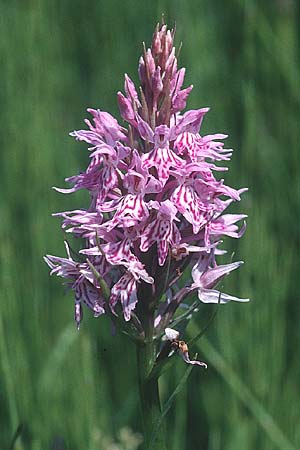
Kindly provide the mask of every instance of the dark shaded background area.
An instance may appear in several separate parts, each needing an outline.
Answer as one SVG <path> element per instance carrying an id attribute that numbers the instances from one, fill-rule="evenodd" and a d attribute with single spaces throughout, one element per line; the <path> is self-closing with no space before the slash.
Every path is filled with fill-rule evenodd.
<path id="1" fill-rule="evenodd" d="M 179 64 L 187 68 L 186 85 L 194 84 L 188 108 L 212 107 L 204 122 L 204 133 L 224 132 L 230 135 L 226 146 L 236 149 L 225 181 L 235 187 L 249 186 L 249 191 L 232 211 L 249 214 L 247 233 L 239 242 L 225 241 L 230 253 L 247 264 L 224 282 L 224 291 L 253 300 L 247 305 L 230 304 L 220 308 L 217 319 L 198 347 L 199 356 L 209 364 L 208 371 L 194 370 L 167 419 L 168 439 L 172 450 L 195 449 L 222 450 L 287 450 L 300 448 L 299 379 L 300 312 L 299 301 L 299 141 L 300 76 L 299 71 L 299 2 L 288 0 L 260 2 L 256 0 L 170 1 L 72 0 L 1 0 L 0 5 L 0 33 L 1 85 L 0 92 L 1 144 L 0 295 L 0 447 L 7 448 L 19 424 L 23 424 L 22 433 L 15 446 L 18 450 L 57 448 L 75 450 L 137 449 L 140 425 L 135 372 L 135 353 L 124 337 L 113 336 L 106 318 L 93 319 L 87 311 L 80 333 L 75 332 L 72 293 L 65 293 L 58 279 L 50 279 L 42 258 L 45 253 L 64 255 L 63 238 L 58 219 L 52 218 L 50 213 L 82 207 L 88 202 L 84 192 L 65 197 L 51 190 L 51 186 L 65 186 L 63 179 L 85 168 L 88 156 L 85 146 L 74 142 L 67 133 L 81 127 L 86 107 L 100 108 L 118 116 L 116 92 L 123 89 L 124 71 L 137 81 L 137 65 L 143 40 L 149 45 L 154 26 L 164 12 L 167 24 L 177 23 L 177 44 L 183 41 Z M 172 392 L 186 367 L 177 359 L 170 372 L 163 378 L 161 388 L 164 398 Z M 201 306 L 198 318 L 189 329 L 190 336 L 204 325 L 211 311 L 209 306 Z"/>

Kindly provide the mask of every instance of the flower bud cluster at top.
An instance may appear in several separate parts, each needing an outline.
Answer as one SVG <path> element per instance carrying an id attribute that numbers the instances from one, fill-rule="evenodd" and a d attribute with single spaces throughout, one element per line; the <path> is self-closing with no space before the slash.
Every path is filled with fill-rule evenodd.
<path id="1" fill-rule="evenodd" d="M 223 235 L 240 238 L 245 229 L 245 222 L 240 228 L 236 223 L 244 219 L 246 215 L 223 213 L 232 202 L 240 200 L 240 196 L 246 189 L 235 190 L 216 177 L 216 173 L 228 169 L 215 163 L 229 161 L 232 151 L 223 148 L 224 134 L 201 135 L 200 127 L 208 108 L 182 112 L 193 86 L 183 88 L 185 68 L 178 69 L 173 41 L 175 33 L 163 25 L 157 27 L 153 36 L 151 49 L 145 49 L 139 63 L 139 76 L 141 87 L 137 90 L 129 76 L 125 75 L 124 93 L 118 92 L 118 102 L 121 115 L 128 126 L 122 126 L 108 113 L 97 109 L 87 109 L 93 120 L 85 120 L 88 129 L 71 132 L 71 137 L 89 144 L 90 161 L 86 171 L 65 180 L 73 185 L 70 189 L 56 189 L 60 192 L 68 193 L 83 189 L 89 190 L 91 201 L 88 208 L 55 214 L 63 218 L 63 229 L 79 238 L 83 238 L 85 243 L 75 261 L 71 255 L 67 244 L 67 259 L 48 255 L 44 258 L 54 274 L 65 278 L 75 293 L 75 318 L 78 328 L 82 317 L 83 302 L 97 316 L 105 313 L 123 315 L 126 322 L 134 318 L 136 323 L 151 305 L 157 335 L 169 325 L 173 315 L 187 293 L 197 289 L 200 301 L 210 303 L 225 303 L 230 300 L 247 301 L 213 289 L 220 279 L 240 266 L 242 261 L 218 266 L 215 257 L 226 252 L 217 248 Z M 193 281 L 180 290 L 177 286 L 180 275 L 191 264 Z M 104 296 L 102 280 L 108 288 L 109 296 Z"/>

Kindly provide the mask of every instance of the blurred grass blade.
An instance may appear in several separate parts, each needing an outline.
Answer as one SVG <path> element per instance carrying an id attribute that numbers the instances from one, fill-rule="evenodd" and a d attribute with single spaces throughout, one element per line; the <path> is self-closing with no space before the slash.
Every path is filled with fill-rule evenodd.
<path id="1" fill-rule="evenodd" d="M 66 450 L 66 447 L 64 439 L 61 437 L 55 437 L 51 449 L 52 450 Z"/>
<path id="2" fill-rule="evenodd" d="M 194 366 L 193 365 L 189 365 L 179 383 L 163 407 L 159 420 L 154 424 L 152 436 L 151 438 L 149 450 L 155 450 L 155 445 L 156 437 L 165 417 L 172 406 L 176 396 L 182 389 L 184 386 Z"/>
<path id="3" fill-rule="evenodd" d="M 47 360 L 39 380 L 39 387 L 43 389 L 50 389 L 53 383 L 55 383 L 56 378 L 56 374 L 63 363 L 68 354 L 71 347 L 77 338 L 79 333 L 74 328 L 73 322 L 72 325 L 68 325 L 62 332 L 58 338 L 56 344 L 53 349 Z"/>
<path id="4" fill-rule="evenodd" d="M 6 338 L 3 325 L 1 310 L 0 311 L 0 353 L 1 357 L 0 362 L 0 367 L 2 367 L 4 378 L 3 384 L 5 385 L 6 389 L 8 405 L 9 409 L 10 423 L 12 428 L 12 432 L 16 428 L 18 421 L 18 413 L 14 385 L 14 380 L 12 368 L 10 362 L 9 354 L 6 343 Z"/>
<path id="5" fill-rule="evenodd" d="M 197 342 L 206 332 L 210 326 L 213 322 L 217 314 L 221 299 L 221 292 L 219 293 L 218 302 L 211 315 L 207 323 L 204 328 L 199 331 L 188 343 L 189 348 L 190 347 L 194 346 Z"/>
<path id="6" fill-rule="evenodd" d="M 249 410 L 268 436 L 271 441 L 275 444 L 277 449 L 284 450 L 296 450 L 296 447 L 294 446 L 275 422 L 273 418 L 266 410 L 260 401 L 255 396 L 245 384 L 231 366 L 227 363 L 225 359 L 209 341 L 206 337 L 202 337 L 201 345 L 198 346 L 201 353 L 205 354 L 206 359 L 211 363 L 230 387 L 234 393 L 239 399 Z M 195 325 L 191 327 L 192 333 L 197 333 L 199 328 Z"/>
<path id="7" fill-rule="evenodd" d="M 15 446 L 16 443 L 18 438 L 21 436 L 23 428 L 23 425 L 21 424 L 19 424 L 13 437 L 11 444 L 9 448 L 9 450 L 14 450 Z"/>

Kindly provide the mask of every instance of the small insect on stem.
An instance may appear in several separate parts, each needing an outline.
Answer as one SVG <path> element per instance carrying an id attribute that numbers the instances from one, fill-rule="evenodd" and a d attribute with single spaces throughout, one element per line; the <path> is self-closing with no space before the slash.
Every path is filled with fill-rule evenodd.
<path id="1" fill-rule="evenodd" d="M 183 353 L 189 352 L 188 351 L 188 346 L 185 341 L 184 341 L 176 338 L 171 341 L 171 346 L 173 350 L 177 351 L 177 350 Z"/>
<path id="2" fill-rule="evenodd" d="M 183 273 L 180 269 L 181 268 L 176 268 L 176 273 L 178 277 L 180 277 L 184 274 Z"/>
<path id="3" fill-rule="evenodd" d="M 190 364 L 203 366 L 203 367 L 207 368 L 207 367 L 206 363 L 200 361 L 194 360 L 190 360 L 188 350 L 188 346 L 185 341 L 181 340 L 179 340 L 179 335 L 180 335 L 178 331 L 170 328 L 166 328 L 165 330 L 165 334 L 167 338 L 171 343 L 171 346 L 174 351 L 178 351 L 183 360 L 187 363 Z"/>

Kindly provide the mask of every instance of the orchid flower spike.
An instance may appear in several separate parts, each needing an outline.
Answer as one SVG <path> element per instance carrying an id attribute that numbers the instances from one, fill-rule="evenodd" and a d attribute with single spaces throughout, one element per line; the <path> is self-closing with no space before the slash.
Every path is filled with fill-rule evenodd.
<path id="1" fill-rule="evenodd" d="M 174 42 L 175 31 L 164 25 L 156 27 L 150 47 L 144 50 L 139 62 L 138 73 L 140 86 L 136 86 L 129 76 L 125 75 L 124 91 L 117 94 L 122 124 L 109 113 L 97 108 L 86 110 L 91 117 L 85 120 L 85 128 L 69 133 L 75 140 L 87 144 L 87 167 L 79 173 L 65 178 L 70 187 L 55 189 L 65 195 L 84 189 L 89 195 L 89 203 L 83 207 L 54 214 L 63 220 L 62 227 L 69 237 L 81 239 L 81 251 L 65 258 L 49 255 L 44 258 L 52 273 L 62 277 L 75 295 L 75 321 L 78 328 L 82 319 L 84 305 L 96 317 L 107 316 L 113 321 L 116 317 L 142 338 L 146 332 L 142 325 L 152 323 L 154 338 L 161 336 L 164 331 L 186 363 L 205 365 L 189 359 L 187 345 L 166 328 L 188 293 L 196 289 L 201 302 L 217 304 L 220 292 L 214 289 L 220 279 L 239 267 L 242 261 L 218 266 L 218 257 L 227 251 L 218 247 L 224 236 L 239 239 L 244 233 L 246 215 L 224 213 L 232 202 L 240 201 L 241 195 L 247 189 L 233 189 L 218 175 L 228 170 L 224 165 L 232 157 L 232 149 L 224 149 L 225 133 L 203 134 L 201 127 L 209 111 L 208 106 L 186 111 L 187 101 L 193 86 L 184 86 L 185 68 L 178 67 Z M 183 289 L 180 278 L 187 268 L 191 268 L 191 279 Z M 248 300 L 221 293 L 221 304 L 231 300 L 243 302 Z"/>

